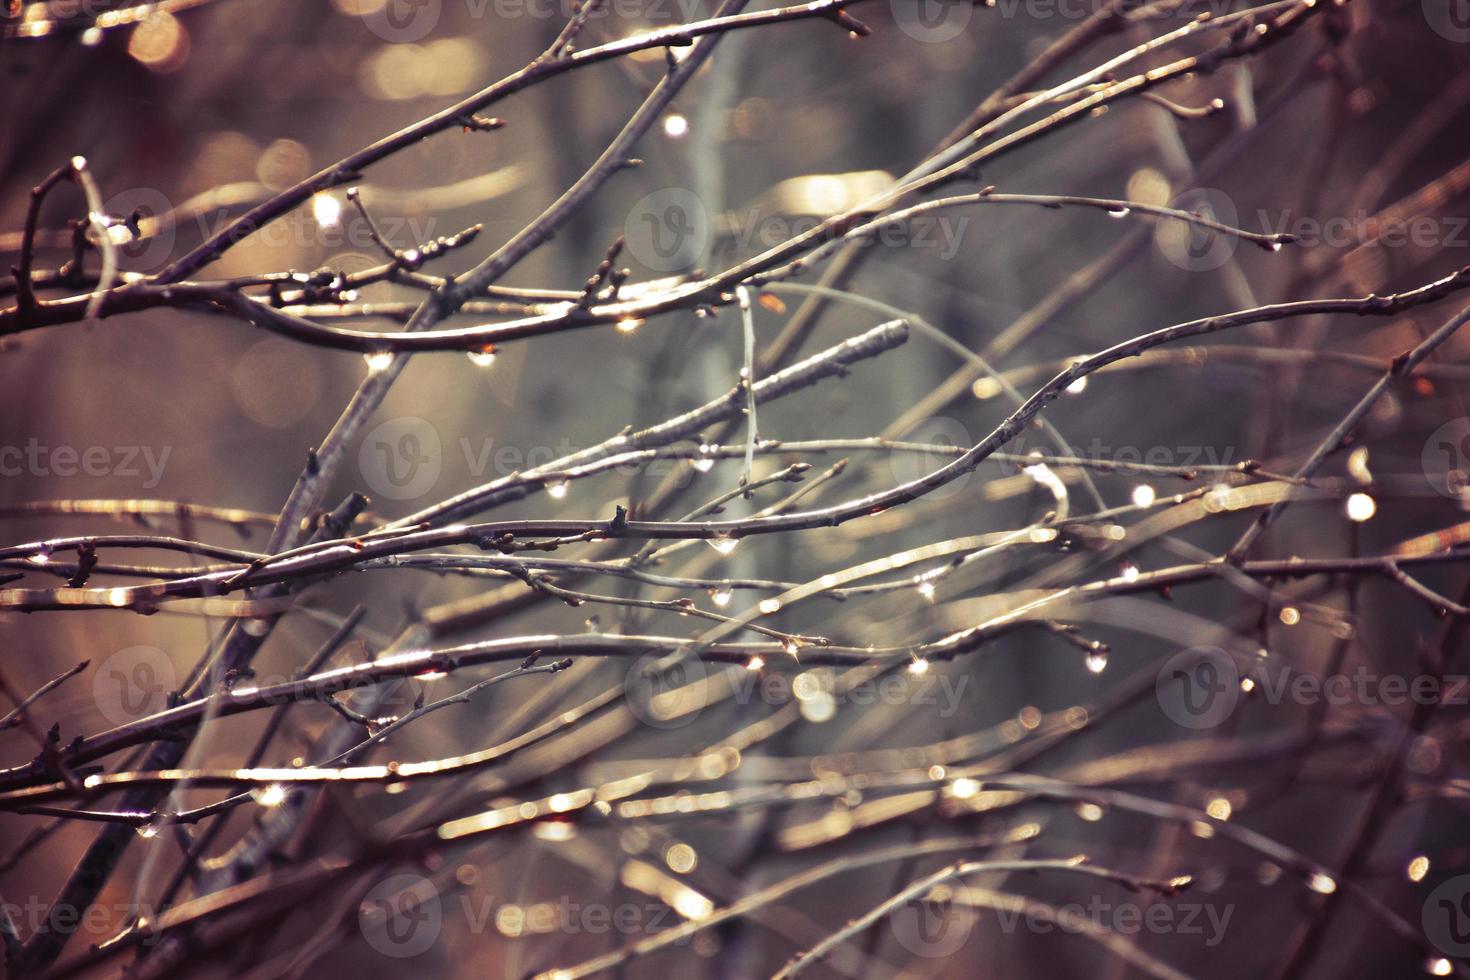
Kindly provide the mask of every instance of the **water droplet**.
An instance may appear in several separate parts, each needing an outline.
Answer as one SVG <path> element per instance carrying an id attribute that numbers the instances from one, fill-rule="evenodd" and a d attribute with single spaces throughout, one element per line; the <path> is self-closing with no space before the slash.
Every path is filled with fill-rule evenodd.
<path id="1" fill-rule="evenodd" d="M 699 447 L 699 457 L 690 460 L 690 464 L 697 472 L 704 473 L 708 473 L 713 469 L 715 461 L 711 454 L 713 448 L 705 444 Z"/>
<path id="2" fill-rule="evenodd" d="M 1109 217 L 1116 219 L 1126 218 L 1131 212 L 1131 208 L 1127 207 L 1120 207 L 1110 209 L 1106 212 Z"/>
<path id="3" fill-rule="evenodd" d="M 137 827 L 136 831 L 139 836 L 145 839 L 152 839 L 158 836 L 160 829 L 158 823 L 150 822 Z"/>
<path id="4" fill-rule="evenodd" d="M 1097 645 L 1085 655 L 1085 666 L 1090 673 L 1099 674 L 1107 667 L 1109 652 L 1106 646 Z"/>
<path id="5" fill-rule="evenodd" d="M 321 228 L 335 228 L 340 222 L 342 210 L 342 204 L 337 198 L 328 193 L 319 193 L 312 196 L 312 205 L 313 217 Z"/>
<path id="6" fill-rule="evenodd" d="M 1373 497 L 1368 494 L 1359 492 L 1350 495 L 1345 504 L 1345 512 L 1349 519 L 1355 522 L 1366 522 L 1376 514 L 1376 502 Z"/>
<path id="7" fill-rule="evenodd" d="M 733 595 L 732 590 L 725 588 L 715 589 L 710 591 L 711 598 L 716 607 L 721 608 L 728 607 L 732 599 Z"/>
<path id="8" fill-rule="evenodd" d="M 995 379 L 987 377 L 976 380 L 972 386 L 972 393 L 977 400 L 986 400 L 992 398 L 1001 393 L 1002 387 Z"/>
<path id="9" fill-rule="evenodd" d="M 1288 606 L 1281 609 L 1279 615 L 1280 621 L 1285 625 L 1290 626 L 1297 625 L 1301 620 L 1301 613 L 1296 607 Z"/>
<path id="10" fill-rule="evenodd" d="M 1454 968 L 1450 960 L 1444 957 L 1438 956 L 1430 956 L 1426 963 L 1425 968 L 1428 973 L 1433 976 L 1449 976 L 1453 974 Z"/>
<path id="11" fill-rule="evenodd" d="M 566 497 L 569 491 L 569 482 L 565 480 L 551 483 L 546 486 L 547 493 L 554 499 L 562 499 Z"/>
<path id="12" fill-rule="evenodd" d="M 375 351 L 364 354 L 364 359 L 370 372 L 375 374 L 383 371 L 390 367 L 393 361 L 393 354 L 388 351 Z"/>
<path id="13" fill-rule="evenodd" d="M 908 667 L 908 671 L 914 675 L 922 675 L 927 673 L 930 667 L 930 663 L 927 659 L 920 657 L 912 661 Z"/>
<path id="14" fill-rule="evenodd" d="M 1209 801 L 1206 807 L 1206 812 L 1213 818 L 1222 821 L 1228 820 L 1232 814 L 1233 807 L 1230 801 L 1223 797 L 1218 797 Z"/>
<path id="15" fill-rule="evenodd" d="M 1279 252 L 1282 248 L 1282 244 L 1280 241 L 1274 240 L 1267 244 L 1267 249 L 1272 252 Z"/>
<path id="16" fill-rule="evenodd" d="M 1075 395 L 1079 395 L 1085 391 L 1089 380 L 1087 376 L 1083 376 L 1070 383 L 1065 390 L 1070 394 Z"/>
<path id="17" fill-rule="evenodd" d="M 836 701 L 830 693 L 824 691 L 817 694 L 808 700 L 800 701 L 800 712 L 806 720 L 815 723 L 822 723 L 828 721 L 836 714 Z"/>
<path id="18" fill-rule="evenodd" d="M 950 787 L 950 795 L 956 799 L 967 799 L 975 795 L 980 790 L 980 785 L 976 780 L 966 777 L 961 777 L 954 780 Z"/>
<path id="19" fill-rule="evenodd" d="M 689 121 L 684 115 L 677 113 L 671 113 L 663 120 L 663 130 L 666 136 L 675 139 L 683 138 L 689 132 Z"/>
<path id="20" fill-rule="evenodd" d="M 779 611 L 781 607 L 781 601 L 773 597 L 768 597 L 760 601 L 758 605 L 758 611 L 765 615 L 771 615 Z"/>
<path id="21" fill-rule="evenodd" d="M 471 364 L 480 368 L 490 368 L 495 362 L 497 356 L 494 347 L 487 347 L 478 351 L 471 351 L 467 353 L 467 357 Z"/>
<path id="22" fill-rule="evenodd" d="M 1337 888 L 1337 882 L 1330 876 L 1321 872 L 1314 872 L 1307 881 L 1310 889 L 1320 894 L 1327 895 L 1334 893 Z"/>
<path id="23" fill-rule="evenodd" d="M 635 331 L 642 325 L 644 321 L 638 318 L 626 318 L 618 321 L 615 326 L 617 331 L 625 334 L 629 334 Z"/>
<path id="24" fill-rule="evenodd" d="M 1136 582 L 1140 575 L 1140 571 L 1137 565 L 1131 562 L 1127 562 L 1123 567 L 1122 572 L 1122 576 L 1125 581 L 1130 583 Z"/>
<path id="25" fill-rule="evenodd" d="M 1149 507 L 1155 502 L 1156 496 L 1156 492 L 1153 487 L 1147 484 L 1139 484 L 1133 489 L 1131 497 L 1133 503 L 1136 507 L 1143 508 Z"/>
<path id="26" fill-rule="evenodd" d="M 273 807 L 278 806 L 286 800 L 287 794 L 286 788 L 279 784 L 272 784 L 251 790 L 252 799 L 262 807 Z"/>
<path id="27" fill-rule="evenodd" d="M 794 659 L 799 658 L 800 646 L 794 639 L 787 639 L 783 644 L 783 651 Z"/>
<path id="28" fill-rule="evenodd" d="M 923 580 L 918 583 L 917 590 L 924 599 L 931 602 L 935 601 L 936 587 L 932 581 Z"/>
<path id="29" fill-rule="evenodd" d="M 1407 875 L 1410 881 L 1415 882 L 1421 882 L 1428 872 L 1430 867 L 1430 862 L 1428 858 L 1422 854 L 1413 858 L 1409 863 L 1407 871 Z"/>
<path id="30" fill-rule="evenodd" d="M 728 555 L 734 552 L 738 546 L 739 540 L 728 535 L 719 535 L 705 540 L 709 546 L 722 555 Z"/>
<path id="31" fill-rule="evenodd" d="M 763 658 L 758 655 L 754 655 L 746 663 L 746 669 L 752 672 L 757 672 L 764 666 L 765 662 Z"/>
<path id="32" fill-rule="evenodd" d="M 1075 809 L 1078 816 L 1083 820 L 1089 822 L 1096 822 L 1101 820 L 1105 814 L 1104 808 L 1097 803 L 1089 802 L 1083 802 L 1076 805 Z"/>

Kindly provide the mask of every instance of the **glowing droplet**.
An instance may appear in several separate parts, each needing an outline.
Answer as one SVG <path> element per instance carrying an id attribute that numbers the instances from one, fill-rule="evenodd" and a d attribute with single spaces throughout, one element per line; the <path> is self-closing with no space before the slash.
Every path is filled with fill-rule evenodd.
<path id="1" fill-rule="evenodd" d="M 683 842 L 671 845 L 666 851 L 664 857 L 669 868 L 679 874 L 687 874 L 693 871 L 697 865 L 698 859 L 697 852 L 689 845 Z"/>
<path id="2" fill-rule="evenodd" d="M 1251 678 L 1247 677 L 1241 679 L 1239 685 L 1241 692 L 1249 693 L 1253 691 L 1255 687 L 1255 681 Z"/>
<path id="3" fill-rule="evenodd" d="M 917 658 L 908 665 L 908 671 L 914 675 L 922 675 L 928 672 L 931 663 L 925 658 Z"/>
<path id="4" fill-rule="evenodd" d="M 917 590 L 924 599 L 931 602 L 935 600 L 936 588 L 933 582 L 925 580 L 918 583 Z"/>
<path id="5" fill-rule="evenodd" d="M 627 334 L 634 332 L 642 325 L 644 321 L 638 318 L 626 318 L 616 322 L 615 326 L 616 330 L 622 333 Z"/>
<path id="6" fill-rule="evenodd" d="M 754 655 L 746 663 L 746 669 L 752 672 L 757 672 L 763 668 L 765 664 L 764 659 L 758 655 Z"/>
<path id="7" fill-rule="evenodd" d="M 130 590 L 123 588 L 115 588 L 108 591 L 107 600 L 112 606 L 119 607 L 126 607 L 131 602 L 131 595 Z"/>
<path id="8" fill-rule="evenodd" d="M 495 362 L 497 356 L 494 347 L 487 347 L 478 351 L 471 351 L 467 353 L 467 357 L 471 364 L 477 367 L 484 368 L 490 368 Z"/>
<path id="9" fill-rule="evenodd" d="M 323 228 L 335 228 L 340 224 L 342 205 L 338 199 L 329 193 L 319 193 L 312 196 L 312 208 L 313 216 L 319 226 Z"/>
<path id="10" fill-rule="evenodd" d="M 256 803 L 264 807 L 273 807 L 278 806 L 285 801 L 287 794 L 285 787 L 279 784 L 271 784 L 264 787 L 252 790 L 251 795 Z"/>
<path id="11" fill-rule="evenodd" d="M 977 400 L 987 400 L 1001 393 L 1002 387 L 997 381 L 992 378 L 987 377 L 976 380 L 972 386 L 972 393 Z"/>
<path id="12" fill-rule="evenodd" d="M 548 484 L 546 488 L 548 495 L 555 499 L 562 499 L 566 497 L 569 491 L 569 482 L 564 480 Z"/>
<path id="13" fill-rule="evenodd" d="M 781 603 L 779 599 L 772 597 L 768 597 L 760 601 L 758 605 L 758 611 L 765 615 L 773 615 L 781 609 Z"/>
<path id="14" fill-rule="evenodd" d="M 690 464 L 692 468 L 701 473 L 708 473 L 713 469 L 715 462 L 713 459 L 706 456 L 702 456 L 690 460 Z"/>
<path id="15" fill-rule="evenodd" d="M 1278 240 L 1273 240 L 1267 244 L 1267 249 L 1272 252 L 1279 252 L 1282 248 L 1282 243 Z"/>
<path id="16" fill-rule="evenodd" d="M 1086 375 L 1075 380 L 1068 385 L 1065 390 L 1069 393 L 1075 395 L 1079 395 L 1084 392 L 1087 387 L 1089 379 Z"/>
<path id="17" fill-rule="evenodd" d="M 1350 474 L 1361 483 L 1369 483 L 1373 480 L 1369 464 L 1369 451 L 1367 446 L 1359 446 L 1349 454 L 1346 467 Z"/>
<path id="18" fill-rule="evenodd" d="M 155 823 L 149 823 L 141 825 L 137 828 L 137 834 L 144 839 L 153 839 L 159 834 L 159 826 Z"/>
<path id="19" fill-rule="evenodd" d="M 977 781 L 966 777 L 956 778 L 950 788 L 950 795 L 957 799 L 967 799 L 975 795 L 979 790 L 980 786 Z"/>
<path id="20" fill-rule="evenodd" d="M 1137 581 L 1140 575 L 1140 571 L 1137 565 L 1130 562 L 1124 565 L 1122 572 L 1122 576 L 1125 581 L 1131 583 Z"/>
<path id="21" fill-rule="evenodd" d="M 1454 970 L 1453 965 L 1449 959 L 1437 956 L 1431 956 L 1426 963 L 1426 971 L 1433 976 L 1449 976 L 1453 974 Z"/>
<path id="22" fill-rule="evenodd" d="M 708 545 L 721 555 L 728 555 L 734 552 L 738 546 L 739 540 L 728 535 L 719 535 L 714 537 L 706 539 Z"/>
<path id="23" fill-rule="evenodd" d="M 93 47 L 100 43 L 103 37 L 103 31 L 99 28 L 94 26 L 89 28 L 82 32 L 79 41 L 84 46 Z"/>
<path id="24" fill-rule="evenodd" d="M 1337 882 L 1330 876 L 1321 872 L 1316 872 L 1311 875 L 1308 882 L 1308 887 L 1319 894 L 1328 895 L 1334 893 L 1337 888 Z"/>
<path id="25" fill-rule="evenodd" d="M 1078 816 L 1083 820 L 1089 822 L 1096 822 L 1101 820 L 1105 814 L 1104 808 L 1095 803 L 1089 802 L 1078 803 L 1075 809 Z"/>
<path id="26" fill-rule="evenodd" d="M 783 650 L 794 659 L 799 658 L 800 646 L 794 639 L 787 639 L 783 645 Z"/>
<path id="27" fill-rule="evenodd" d="M 1430 867 L 1430 862 L 1428 858 L 1422 854 L 1413 858 L 1409 863 L 1407 871 L 1407 875 L 1410 881 L 1415 882 L 1421 882 L 1428 872 Z"/>
<path id="28" fill-rule="evenodd" d="M 687 134 L 689 129 L 689 120 L 680 113 L 671 113 L 663 119 L 663 130 L 666 136 L 676 139 L 681 138 Z"/>
<path id="29" fill-rule="evenodd" d="M 1139 484 L 1133 489 L 1131 497 L 1133 503 L 1136 507 L 1143 508 L 1150 507 L 1154 502 L 1156 498 L 1156 493 L 1153 487 L 1147 484 Z"/>
<path id="30" fill-rule="evenodd" d="M 1376 514 L 1376 503 L 1373 497 L 1365 493 L 1359 492 L 1350 495 L 1347 499 L 1345 506 L 1345 512 L 1349 519 L 1355 522 L 1366 522 Z"/>
<path id="31" fill-rule="evenodd" d="M 1285 625 L 1290 626 L 1298 624 L 1301 619 L 1300 611 L 1295 607 L 1288 606 L 1282 608 L 1279 614 L 1280 621 Z"/>
<path id="32" fill-rule="evenodd" d="M 1228 820 L 1233 812 L 1233 807 L 1229 800 L 1223 797 L 1218 797 L 1209 801 L 1206 807 L 1206 812 L 1213 818 L 1222 821 Z"/>
<path id="33" fill-rule="evenodd" d="M 809 699 L 801 702 L 800 710 L 805 720 L 815 723 L 820 723 L 828 721 L 836 714 L 836 702 L 830 693 L 823 691 Z"/>
<path id="34" fill-rule="evenodd" d="M 733 595 L 732 590 L 725 588 L 721 588 L 710 591 L 711 598 L 716 607 L 721 608 L 728 607 L 732 599 Z"/>
<path id="35" fill-rule="evenodd" d="M 29 561 L 36 565 L 43 566 L 49 563 L 50 559 L 49 555 L 45 553 L 39 553 L 30 557 Z"/>
<path id="36" fill-rule="evenodd" d="M 376 351 L 365 354 L 364 358 L 370 373 L 379 373 L 390 367 L 393 362 L 393 354 L 389 351 Z"/>
<path id="37" fill-rule="evenodd" d="M 1085 665 L 1088 671 L 1094 674 L 1099 674 L 1104 671 L 1108 663 L 1108 649 L 1103 646 L 1097 646 L 1086 654 Z"/>
<path id="38" fill-rule="evenodd" d="M 1116 219 L 1126 218 L 1131 212 L 1131 208 L 1127 207 L 1120 207 L 1110 209 L 1106 212 L 1109 217 Z"/>

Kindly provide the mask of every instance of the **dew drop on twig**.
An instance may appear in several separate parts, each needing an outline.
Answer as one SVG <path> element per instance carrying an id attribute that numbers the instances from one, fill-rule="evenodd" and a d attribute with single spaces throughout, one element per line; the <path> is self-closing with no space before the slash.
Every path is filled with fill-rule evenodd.
<path id="1" fill-rule="evenodd" d="M 734 552 L 739 543 L 738 539 L 732 537 L 728 535 L 720 535 L 706 539 L 708 545 L 721 555 L 728 555 Z"/>

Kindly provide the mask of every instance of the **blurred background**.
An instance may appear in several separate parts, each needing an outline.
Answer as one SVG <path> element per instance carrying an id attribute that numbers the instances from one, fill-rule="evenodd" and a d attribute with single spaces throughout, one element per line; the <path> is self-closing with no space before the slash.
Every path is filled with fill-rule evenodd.
<path id="1" fill-rule="evenodd" d="M 987 165 L 978 180 L 1011 193 L 1086 195 L 1205 209 L 1248 230 L 1296 232 L 1304 242 L 1279 252 L 1100 209 L 958 208 L 910 242 L 873 247 L 844 288 L 931 323 L 1031 392 L 1069 359 L 1168 324 L 1263 303 L 1415 288 L 1468 262 L 1470 28 L 1427 1 L 1334 6 L 1264 54 L 1167 86 L 1160 94 L 1187 108 L 1226 103 L 1208 118 L 1184 118 L 1149 100 L 1127 100 Z M 1185 975 L 1408 976 L 1425 968 L 1423 955 L 1353 903 L 1320 894 L 1256 853 L 1187 826 L 1089 804 L 988 800 L 986 806 L 919 806 L 853 789 L 837 796 L 698 819 L 538 825 L 430 857 L 439 932 L 411 956 L 359 924 L 351 891 L 316 898 L 189 960 L 198 973 L 361 970 L 372 976 L 512 976 L 575 963 L 717 907 L 817 862 L 936 835 L 1037 828 L 1038 837 L 1000 853 L 1090 859 L 1147 876 L 1195 875 L 1187 900 L 1231 913 L 1215 944 L 1181 927 L 1128 934 L 1136 948 Z M 84 155 L 113 215 L 189 212 L 161 234 L 120 248 L 125 270 L 155 272 L 251 203 L 523 66 L 547 47 L 566 20 L 558 5 L 489 0 L 179 3 L 118 10 L 58 2 L 19 4 L 0 50 L 0 249 L 14 266 L 30 187 L 74 155 Z M 955 756 L 1129 790 L 1239 821 L 1333 867 L 1351 850 L 1409 712 L 1403 707 L 1244 702 L 1226 728 L 1203 733 L 1172 724 L 1146 696 L 1094 724 L 1067 709 L 1107 701 L 1183 648 L 1240 638 L 1309 673 L 1413 674 L 1447 628 L 1426 604 L 1384 579 L 1279 582 L 1271 600 L 1217 582 L 1103 605 L 1083 632 L 1112 650 L 1102 667 L 1054 636 L 1021 632 L 935 670 L 934 703 L 801 704 L 803 719 L 753 746 L 724 784 L 824 775 L 821 758 L 978 738 Z M 870 38 L 815 20 L 731 34 L 609 185 L 502 285 L 578 290 L 620 233 L 634 281 L 732 265 L 899 178 L 1090 8 L 1001 2 L 992 8 L 897 0 L 854 7 Z M 0 447 L 35 447 L 0 479 L 5 544 L 136 526 L 96 517 L 20 513 L 32 501 L 145 498 L 227 506 L 274 516 L 304 464 L 368 369 L 359 355 L 299 345 L 220 315 L 161 310 L 3 337 Z M 452 494 L 666 418 L 728 391 L 742 362 L 739 312 L 668 314 L 627 332 L 597 327 L 504 346 L 489 367 L 453 352 L 415 356 L 369 427 L 383 439 L 413 434 L 430 462 L 404 489 L 365 440 L 352 448 L 327 500 L 366 492 L 375 521 L 401 517 Z M 1274 472 L 1295 467 L 1389 363 L 1459 309 L 1454 299 L 1395 317 L 1300 318 L 1226 333 L 1100 374 L 1046 411 L 1069 445 L 1030 430 L 1019 447 L 1178 466 L 1257 459 Z M 483 224 L 475 244 L 428 267 L 437 275 L 469 267 L 523 227 L 589 166 L 668 67 L 662 50 L 569 73 L 493 106 L 502 130 L 441 133 L 370 169 L 358 186 L 380 229 L 400 249 Z M 1368 456 L 1334 455 L 1323 473 L 1346 480 L 1400 478 L 1365 517 L 1334 500 L 1294 506 L 1256 549 L 1256 557 L 1369 555 L 1466 519 L 1453 473 L 1467 464 L 1464 339 L 1379 403 L 1358 434 Z M 279 861 L 332 852 L 449 793 L 480 807 L 569 791 L 716 743 L 773 709 L 759 700 L 715 705 L 673 726 L 621 711 L 586 757 L 556 743 L 454 786 L 415 784 L 399 795 L 330 793 Z M 901 349 L 759 411 L 761 436 L 789 440 L 875 436 L 971 445 L 1010 410 L 1001 387 L 919 332 Z M 145 662 L 165 689 L 183 679 L 224 621 L 165 612 L 0 613 L 6 684 L 29 692 L 81 658 L 93 667 L 42 702 L 65 742 L 144 712 L 98 679 Z M 1012 463 L 993 462 L 931 498 L 845 527 L 751 539 L 728 557 L 696 545 L 670 567 L 799 581 L 932 541 L 1018 528 L 1060 506 L 1053 492 Z M 824 976 L 1137 976 L 1155 972 L 1082 935 L 1006 921 L 959 896 L 944 940 L 879 925 L 812 972 Z M 1464 706 L 1445 708 L 1412 752 L 1401 796 L 1356 882 L 1417 927 L 1426 895 L 1467 867 L 1463 801 L 1439 789 L 1464 776 Z M 617 970 L 624 976 L 765 974 L 952 855 L 855 870 Z M 311 587 L 311 613 L 284 617 L 255 663 L 260 676 L 289 677 L 356 604 L 368 610 L 345 662 L 381 648 L 426 609 L 505 587 L 503 581 L 402 570 L 353 574 Z M 930 639 L 983 618 L 987 595 L 1037 582 L 1036 558 L 1004 556 L 943 587 L 932 604 L 912 590 L 791 609 L 779 627 L 857 644 Z M 627 663 L 579 662 L 563 676 L 516 681 L 406 730 L 374 759 L 430 759 L 494 744 L 621 681 Z M 232 250 L 201 277 L 368 268 L 382 260 L 339 188 Z M 8 904 L 49 902 L 95 832 L 95 824 L 0 814 L 0 893 Z M 444 642 L 599 628 L 685 635 L 696 627 L 669 612 L 539 602 L 445 632 Z M 101 941 L 172 874 L 179 846 L 168 834 L 136 841 L 100 897 L 109 920 L 78 937 L 69 955 Z M 1102 551 L 1085 564 L 1090 579 L 1198 561 L 1230 547 L 1250 514 L 1214 517 L 1121 557 Z M 603 517 L 645 498 L 660 474 L 610 474 L 498 508 L 496 517 Z M 863 452 L 809 503 L 832 503 L 926 473 L 944 457 Z M 588 22 L 580 47 L 710 14 L 708 3 L 653 0 L 614 5 Z M 1155 901 L 1088 878 L 997 875 L 973 882 L 1056 905 Z M 1201 12 L 1194 7 L 1103 36 L 1043 79 L 1057 83 Z M 64 263 L 82 195 L 63 185 L 43 209 L 39 270 Z M 802 350 L 812 354 L 894 316 L 853 303 L 832 304 Z M 1137 505 L 1196 486 L 1171 477 L 1097 474 L 1108 506 Z M 251 715 L 216 723 L 198 761 L 238 762 L 264 720 Z M 272 761 L 304 756 L 336 714 L 310 705 L 293 712 Z M 774 339 L 806 297 L 773 289 L 755 308 L 758 341 Z M 736 459 L 690 476 L 679 513 L 737 485 Z M 183 535 L 260 548 L 265 528 L 203 523 Z M 1009 760 L 1044 718 L 1078 733 Z M 17 727 L 0 744 L 6 766 L 30 761 L 36 745 Z M 254 826 L 257 807 L 230 813 L 214 854 Z M 627 927 L 588 925 L 586 907 L 635 909 Z M 1421 576 L 1451 598 L 1466 578 L 1452 563 Z M 1096 510 L 1074 470 L 1065 471 L 1072 513 Z M 362 301 L 412 300 L 413 290 L 377 283 Z M 93 468 L 67 463 L 67 450 L 104 449 Z M 728 506 L 739 517 L 786 493 Z M 810 456 L 815 476 L 843 454 Z M 436 697 L 478 676 L 437 681 Z"/>

